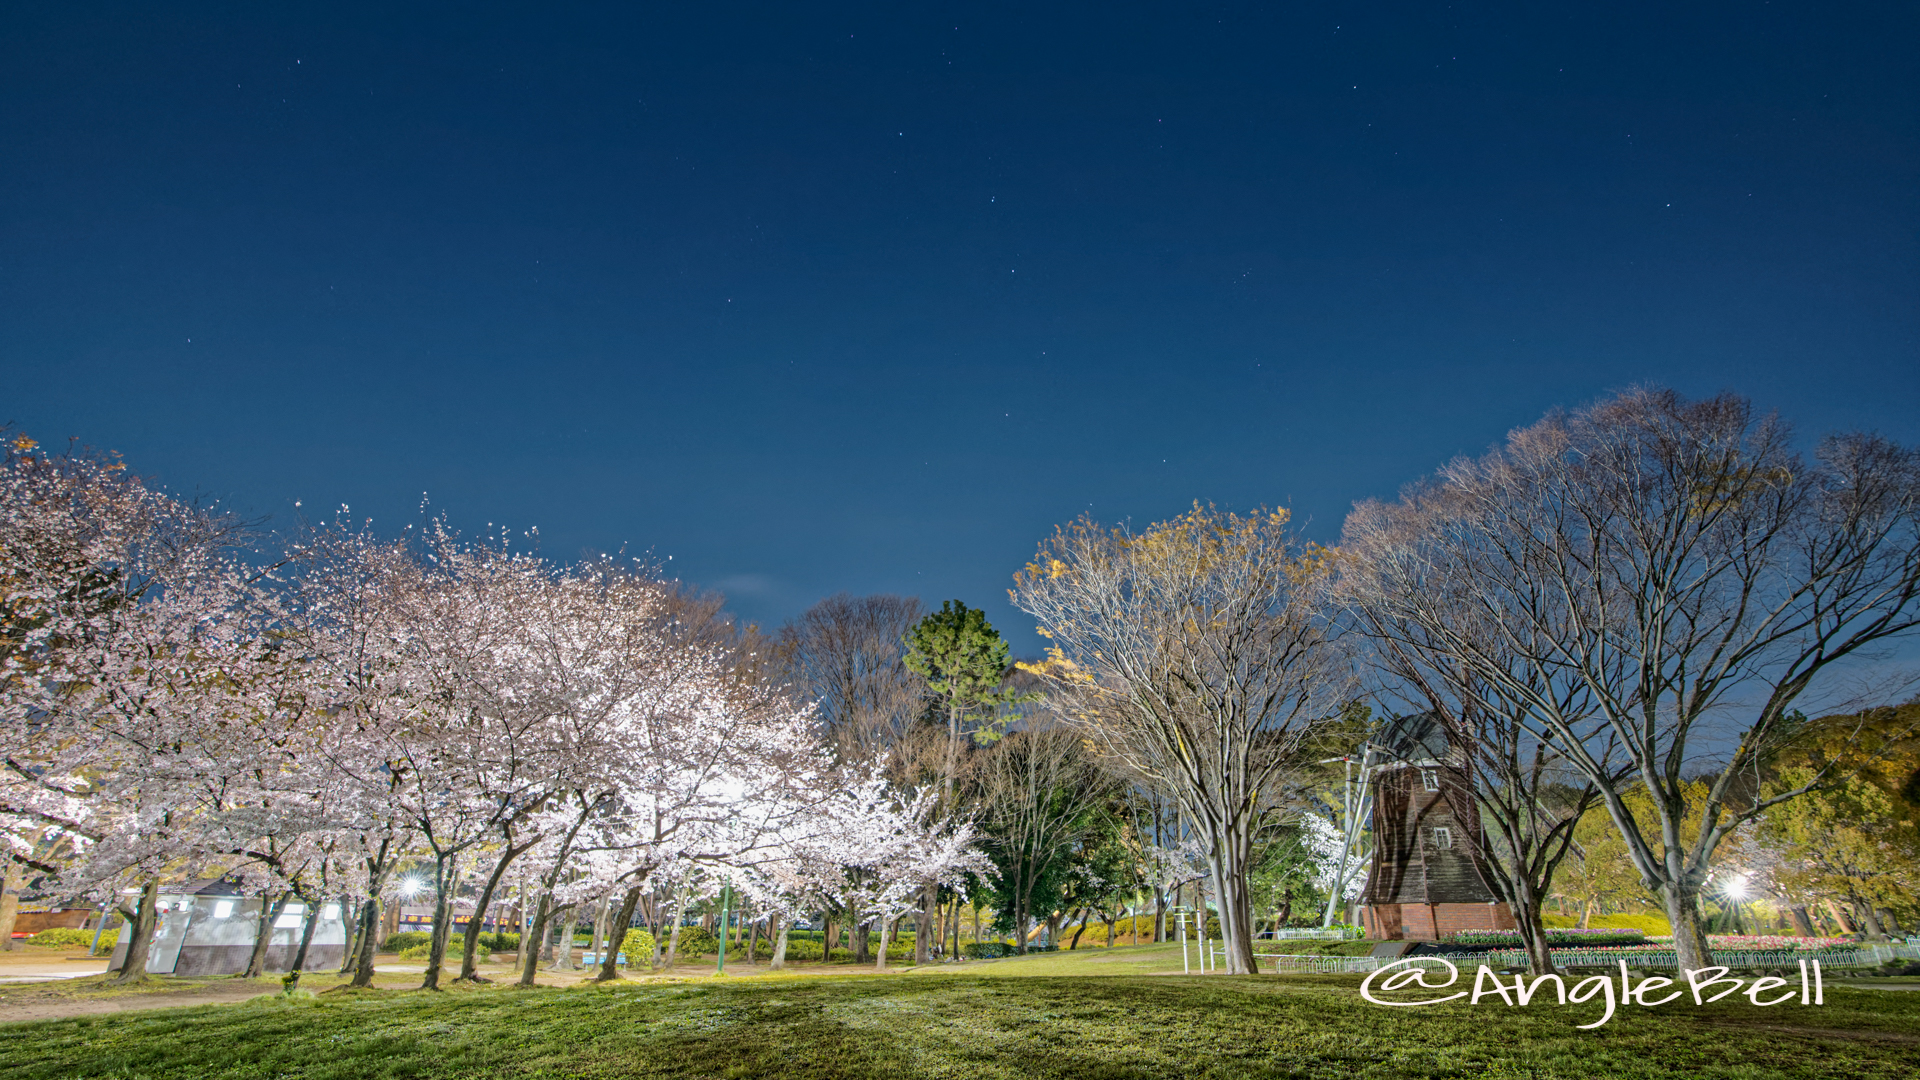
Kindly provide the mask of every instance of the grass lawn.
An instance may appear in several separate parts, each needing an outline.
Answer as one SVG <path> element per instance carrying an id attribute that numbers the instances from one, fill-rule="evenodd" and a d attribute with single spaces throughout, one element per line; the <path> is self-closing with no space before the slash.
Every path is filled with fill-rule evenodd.
<path id="1" fill-rule="evenodd" d="M 976 967 L 956 974 L 758 976 L 538 989 L 462 988 L 439 994 L 381 990 L 0 1026 L 0 1078 L 195 1078 L 758 1077 L 1146 1078 L 1387 1077 L 1735 1078 L 1812 1077 L 1907 1080 L 1920 1073 L 1920 994 L 1829 988 L 1825 1007 L 1720 1005 L 1624 1009 L 1605 1029 L 1575 1030 L 1599 1014 L 1597 1005 L 1516 1009 L 1497 1005 L 1386 1009 L 1360 1000 L 1357 977 L 1083 976 L 1036 975 L 1053 956 Z"/>

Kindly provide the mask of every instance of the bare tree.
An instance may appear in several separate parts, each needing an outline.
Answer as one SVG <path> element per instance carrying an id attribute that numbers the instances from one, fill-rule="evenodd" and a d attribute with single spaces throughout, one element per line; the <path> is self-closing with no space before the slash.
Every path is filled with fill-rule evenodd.
<path id="1" fill-rule="evenodd" d="M 1587 684 L 1528 662 L 1538 647 L 1516 654 L 1506 646 L 1513 630 L 1493 626 L 1464 583 L 1439 562 L 1398 562 L 1399 538 L 1419 529 L 1422 515 L 1401 508 L 1394 514 L 1369 508 L 1355 514 L 1343 545 L 1338 589 L 1372 648 L 1373 669 L 1387 692 L 1408 699 L 1445 735 L 1448 792 L 1471 798 L 1483 827 L 1473 831 L 1487 885 L 1508 904 L 1536 972 L 1553 970 L 1540 908 L 1557 868 L 1572 849 L 1574 830 L 1581 816 L 1598 801 L 1600 788 L 1580 771 L 1529 716 L 1534 701 L 1550 696 L 1558 716 L 1575 717 L 1593 712 Z M 1481 663 L 1500 664 L 1506 677 L 1492 682 L 1455 658 L 1451 642 L 1474 641 Z M 1604 734 L 1591 745 L 1591 761 L 1606 771 L 1608 783 L 1620 783 L 1632 769 L 1619 763 Z M 1413 621 L 1395 617 L 1407 590 L 1417 591 L 1428 617 Z M 1515 685 L 1529 687 L 1529 694 L 1516 697 Z"/>
<path id="2" fill-rule="evenodd" d="M 906 638 L 924 615 L 918 599 L 888 595 L 857 597 L 842 592 L 815 604 L 781 631 L 774 649 L 785 674 L 800 697 L 815 704 L 816 712 L 841 762 L 860 766 L 881 760 L 902 742 L 921 710 L 926 691 L 924 680 L 905 665 Z"/>
<path id="3" fill-rule="evenodd" d="M 1698 907 L 1717 846 L 1743 823 L 1825 781 L 1824 774 L 1758 799 L 1758 771 L 1796 730 L 1799 703 L 1840 704 L 1837 665 L 1915 626 L 1920 588 L 1920 465 L 1913 452 L 1873 435 L 1830 436 L 1810 463 L 1794 451 L 1786 424 L 1730 394 L 1695 402 L 1661 390 L 1635 389 L 1570 415 L 1554 415 L 1510 435 L 1504 447 L 1480 459 L 1457 461 L 1392 507 L 1363 504 L 1349 521 L 1349 541 L 1366 536 L 1372 562 L 1392 579 L 1379 617 L 1420 627 L 1461 671 L 1514 705 L 1508 721 L 1526 726 L 1596 785 L 1646 886 L 1662 894 L 1683 968 L 1710 963 Z M 1455 603 L 1471 604 L 1489 638 L 1463 632 Z M 1632 784 L 1645 787 L 1653 810 L 1644 821 L 1624 797 Z M 1460 588 L 1436 593 L 1420 584 L 1436 565 Z M 1633 768 L 1622 781 L 1600 751 L 1616 745 Z M 1704 777 L 1705 796 L 1689 805 L 1689 784 Z"/>
<path id="4" fill-rule="evenodd" d="M 1084 520 L 1058 531 L 1018 576 L 1013 601 L 1038 619 L 1057 651 L 1045 668 L 1067 713 L 1093 738 L 1104 754 L 1176 799 L 1184 816 L 1205 839 L 1231 973 L 1255 971 L 1248 881 L 1254 831 L 1320 733 L 1336 723 L 1351 683 L 1330 639 L 1320 586 L 1324 554 L 1295 540 L 1285 511 L 1232 514 L 1196 507 L 1192 512 L 1141 533 Z"/>
<path id="5" fill-rule="evenodd" d="M 1034 890 L 1061 854 L 1087 835 L 1103 805 L 1117 795 L 1118 785 L 1104 773 L 1084 746 L 1081 733 L 1038 711 L 1021 729 L 1009 733 L 981 755 L 978 770 L 985 843 L 994 855 L 1003 887 L 1010 896 L 1019 951 L 1025 954 Z"/>

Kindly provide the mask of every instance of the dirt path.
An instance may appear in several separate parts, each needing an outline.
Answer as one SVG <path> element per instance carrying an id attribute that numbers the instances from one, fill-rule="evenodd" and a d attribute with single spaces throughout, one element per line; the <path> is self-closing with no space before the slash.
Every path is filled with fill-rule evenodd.
<path id="1" fill-rule="evenodd" d="M 0 1023 L 56 1019 L 139 1010 L 218 1004 L 232 1004 L 263 995 L 263 991 L 254 987 L 239 987 L 228 990 L 209 990 L 196 992 L 145 994 L 96 998 L 54 998 L 0 1003 Z"/>

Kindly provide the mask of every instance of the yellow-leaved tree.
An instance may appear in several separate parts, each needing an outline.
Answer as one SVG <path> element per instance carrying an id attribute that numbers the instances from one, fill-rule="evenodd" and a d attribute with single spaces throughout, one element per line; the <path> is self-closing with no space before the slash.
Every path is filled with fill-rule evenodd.
<path id="1" fill-rule="evenodd" d="M 1823 769 L 1839 779 L 1796 800 L 1772 807 L 1763 819 L 1761 833 L 1780 861 L 1773 874 L 1780 886 L 1796 897 L 1835 905 L 1847 910 L 1871 937 L 1887 937 L 1886 913 L 1912 926 L 1920 912 L 1920 748 L 1920 701 L 1816 722 L 1803 743 L 1778 763 L 1776 787 L 1802 786 Z"/>

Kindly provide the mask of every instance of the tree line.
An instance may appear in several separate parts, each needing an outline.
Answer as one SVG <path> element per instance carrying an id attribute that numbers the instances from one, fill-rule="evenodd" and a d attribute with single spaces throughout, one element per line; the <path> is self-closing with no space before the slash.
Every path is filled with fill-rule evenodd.
<path id="1" fill-rule="evenodd" d="M 532 898 L 537 928 L 600 905 L 618 927 L 640 910 L 673 919 L 723 885 L 746 895 L 767 928 L 818 918 L 859 952 L 910 922 L 917 961 L 959 953 L 962 920 L 989 917 L 1017 943 L 1130 919 L 1151 908 L 1155 941 L 1176 908 L 1213 913 L 1230 972 L 1252 972 L 1258 922 L 1333 918 L 1365 875 L 1365 749 L 1383 717 L 1418 711 L 1447 731 L 1454 785 L 1474 796 L 1490 887 L 1510 905 L 1536 965 L 1549 966 L 1541 908 L 1610 849 L 1666 910 L 1684 968 L 1709 963 L 1702 903 L 1733 850 L 1753 882 L 1849 881 L 1882 896 L 1907 865 L 1885 846 L 1912 832 L 1911 711 L 1860 710 L 1913 689 L 1883 649 L 1914 629 L 1920 581 L 1920 458 L 1871 433 L 1834 434 L 1803 455 L 1785 422 L 1730 394 L 1701 400 L 1639 387 L 1517 429 L 1489 453 L 1452 462 L 1392 500 L 1357 503 L 1335 547 L 1309 542 L 1285 511 L 1193 509 L 1144 528 L 1085 519 L 1061 526 L 1015 576 L 1010 596 L 1050 643 L 1045 656 L 1020 664 L 977 609 L 889 596 L 832 596 L 771 635 L 733 623 L 719 602 L 630 559 L 556 564 L 501 537 L 468 541 L 437 520 L 387 539 L 343 517 L 265 546 L 242 522 L 151 489 L 113 459 L 78 451 L 52 456 L 17 436 L 6 459 L 4 816 L 14 864 L 75 895 L 122 898 L 139 949 L 163 878 L 219 874 L 303 897 L 340 896 L 359 917 L 357 964 L 370 977 L 373 922 L 404 868 L 430 875 L 436 907 L 426 986 L 441 978 L 457 897 L 473 894 L 459 977 L 471 977 L 480 916 L 509 883 Z M 1847 815 L 1888 824 L 1819 850 L 1807 838 Z"/>

